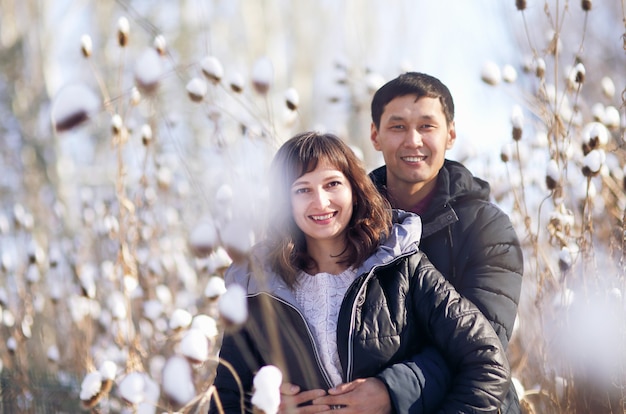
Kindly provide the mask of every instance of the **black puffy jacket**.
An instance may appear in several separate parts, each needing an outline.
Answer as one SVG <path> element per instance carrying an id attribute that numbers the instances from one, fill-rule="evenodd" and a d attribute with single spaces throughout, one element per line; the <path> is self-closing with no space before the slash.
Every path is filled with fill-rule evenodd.
<path id="1" fill-rule="evenodd" d="M 438 175 L 435 194 L 426 212 L 422 214 L 423 230 L 420 248 L 434 265 L 452 284 L 460 294 L 473 302 L 489 320 L 506 349 L 512 334 L 521 290 L 523 270 L 523 255 L 517 235 L 507 215 L 489 200 L 490 188 L 488 183 L 472 175 L 470 171 L 458 162 L 446 160 Z M 424 378 L 425 389 L 438 388 L 442 385 L 441 371 L 444 367 L 443 359 L 439 358 L 431 349 L 418 363 L 427 366 Z M 502 413 L 516 414 L 521 411 L 513 384 L 502 407 Z M 386 196 L 386 167 L 382 166 L 369 174 L 381 193 Z M 441 370 L 432 370 L 435 365 L 441 365 Z"/>
<path id="2" fill-rule="evenodd" d="M 341 306 L 337 329 L 337 345 L 345 383 L 354 379 L 376 376 L 386 384 L 396 413 L 453 413 L 496 412 L 509 386 L 509 369 L 503 347 L 488 321 L 474 305 L 462 298 L 419 250 L 420 218 L 415 215 L 398 211 L 399 224 L 394 225 L 392 234 L 357 271 L 358 276 L 348 289 Z M 248 291 L 249 318 L 241 330 L 224 336 L 219 357 L 232 366 L 241 380 L 244 392 L 243 397 L 229 368 L 224 364 L 219 364 L 214 386 L 226 413 L 241 412 L 241 401 L 248 405 L 254 373 L 262 366 L 272 364 L 281 368 L 285 381 L 297 384 L 304 390 L 316 388 L 329 389 L 331 385 L 321 363 L 311 331 L 296 303 L 293 294 L 280 278 L 264 266 L 262 248 L 258 247 L 251 262 L 232 266 L 226 274 L 227 284 L 237 283 Z M 414 357 L 426 346 L 435 347 L 448 363 L 447 371 L 454 373 L 450 389 L 436 389 L 436 395 L 422 392 L 423 367 L 416 368 Z M 219 412 L 213 403 L 209 412 Z"/>

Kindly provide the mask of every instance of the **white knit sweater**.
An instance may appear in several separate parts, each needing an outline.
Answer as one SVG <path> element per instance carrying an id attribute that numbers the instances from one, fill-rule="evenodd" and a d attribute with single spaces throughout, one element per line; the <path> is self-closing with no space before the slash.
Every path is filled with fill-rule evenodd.
<path id="1" fill-rule="evenodd" d="M 339 309 L 347 289 L 356 277 L 356 271 L 351 267 L 338 275 L 327 273 L 320 273 L 313 275 L 302 272 L 298 275 L 294 290 L 296 301 L 303 311 L 305 318 L 311 327 L 318 347 L 324 368 L 329 374 L 334 386 L 342 383 L 341 366 L 337 350 L 336 335 Z"/>

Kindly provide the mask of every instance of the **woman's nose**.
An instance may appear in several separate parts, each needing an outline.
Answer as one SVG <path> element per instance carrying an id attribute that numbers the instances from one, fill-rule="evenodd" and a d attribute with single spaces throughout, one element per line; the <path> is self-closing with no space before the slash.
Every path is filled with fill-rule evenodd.
<path id="1" fill-rule="evenodd" d="M 325 191 L 321 190 L 315 191 L 314 202 L 316 206 L 316 207 L 323 208 L 327 207 L 330 203 L 330 201 L 328 195 Z"/>

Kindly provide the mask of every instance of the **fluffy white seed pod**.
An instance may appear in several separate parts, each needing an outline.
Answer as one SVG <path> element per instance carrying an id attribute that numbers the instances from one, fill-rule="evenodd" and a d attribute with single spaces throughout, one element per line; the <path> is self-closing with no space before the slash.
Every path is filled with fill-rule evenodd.
<path id="1" fill-rule="evenodd" d="M 206 77 L 210 81 L 216 84 L 220 82 L 224 75 L 224 70 L 222 65 L 220 61 L 216 57 L 212 56 L 208 56 L 203 58 L 201 62 L 201 68 L 202 72 Z"/>
<path id="2" fill-rule="evenodd" d="M 591 110 L 592 115 L 595 121 L 600 122 L 602 122 L 604 118 L 605 110 L 604 106 L 601 102 L 596 102 L 596 103 L 592 105 Z"/>
<path id="3" fill-rule="evenodd" d="M 252 71 L 252 83 L 254 88 L 256 92 L 263 95 L 267 94 L 267 93 L 272 85 L 273 79 L 273 66 L 269 58 L 265 57 L 260 57 L 254 64 Z"/>
<path id="4" fill-rule="evenodd" d="M 227 291 L 221 295 L 218 301 L 218 309 L 223 320 L 229 325 L 237 326 L 242 324 L 247 320 L 248 314 L 246 295 L 244 288 L 236 284 L 228 286 Z"/>
<path id="5" fill-rule="evenodd" d="M 178 308 L 179 309 L 175 309 L 170 318 L 169 327 L 173 330 L 185 329 L 191 324 L 193 316 L 186 310 Z"/>
<path id="6" fill-rule="evenodd" d="M 136 87 L 132 87 L 130 97 L 130 101 L 131 105 L 136 106 L 140 103 L 141 99 L 141 94 L 138 88 Z"/>
<path id="7" fill-rule="evenodd" d="M 80 268 L 78 272 L 78 276 L 81 286 L 84 295 L 89 298 L 94 298 L 96 293 L 96 285 L 95 281 L 97 276 L 97 270 L 95 266 L 91 263 L 84 263 Z"/>
<path id="8" fill-rule="evenodd" d="M 197 102 L 201 102 L 204 98 L 208 90 L 207 82 L 200 78 L 195 77 L 187 83 L 186 88 L 188 95 L 192 101 Z"/>
<path id="9" fill-rule="evenodd" d="M 144 146 L 145 146 L 149 145 L 152 140 L 153 136 L 152 127 L 148 124 L 143 124 L 141 128 L 141 139 Z"/>
<path id="10" fill-rule="evenodd" d="M 602 123 L 598 122 L 591 122 L 586 124 L 581 133 L 584 143 L 588 145 L 593 149 L 599 146 L 602 147 L 607 145 L 610 134 L 607 128 Z"/>
<path id="11" fill-rule="evenodd" d="M 491 61 L 486 61 L 483 65 L 481 72 L 481 79 L 486 83 L 493 86 L 497 85 L 501 82 L 502 78 L 500 67 L 496 63 Z"/>
<path id="12" fill-rule="evenodd" d="M 524 115 L 521 106 L 517 105 L 515 105 L 512 110 L 511 117 L 511 122 L 513 127 L 516 128 L 522 129 L 524 124 Z"/>
<path id="13" fill-rule="evenodd" d="M 612 130 L 617 130 L 620 126 L 620 115 L 619 111 L 616 107 L 612 106 L 606 106 L 605 111 L 603 122 L 606 127 Z"/>
<path id="14" fill-rule="evenodd" d="M 122 117 L 118 114 L 114 114 L 111 119 L 111 127 L 113 134 L 117 135 L 121 133 L 124 127 Z"/>
<path id="15" fill-rule="evenodd" d="M 102 375 L 97 371 L 93 371 L 86 375 L 81 384 L 81 388 L 79 396 L 84 405 L 88 408 L 92 408 L 97 402 L 100 396 L 102 388 Z"/>
<path id="16" fill-rule="evenodd" d="M 117 366 L 114 361 L 109 360 L 105 360 L 100 366 L 98 370 L 102 376 L 103 380 L 114 380 L 117 374 Z"/>
<path id="17" fill-rule="evenodd" d="M 199 314 L 194 317 L 192 321 L 191 328 L 200 330 L 208 339 L 212 339 L 218 336 L 219 334 L 216 321 L 213 317 L 203 314 Z"/>
<path id="18" fill-rule="evenodd" d="M 506 163 L 507 162 L 511 161 L 513 157 L 513 152 L 510 143 L 505 143 L 501 148 L 500 157 L 502 161 Z"/>
<path id="19" fill-rule="evenodd" d="M 252 404 L 266 414 L 274 414 L 278 412 L 278 408 L 281 400 L 280 387 L 282 380 L 282 372 L 276 366 L 268 365 L 261 368 L 255 375 L 253 380 L 254 388 L 254 392 L 251 401 Z"/>
<path id="20" fill-rule="evenodd" d="M 547 165 L 546 170 L 546 184 L 548 189 L 551 190 L 555 189 L 558 185 L 559 180 L 560 176 L 560 170 L 557 163 L 555 159 L 550 159 Z"/>
<path id="21" fill-rule="evenodd" d="M 559 253 L 559 258 L 558 262 L 560 270 L 562 271 L 566 271 L 570 269 L 572 265 L 573 261 L 573 260 L 571 252 L 568 247 L 563 247 Z"/>
<path id="22" fill-rule="evenodd" d="M 585 82 L 586 71 L 583 64 L 579 62 L 575 67 L 568 71 L 569 75 L 568 78 L 572 86 L 576 87 Z"/>
<path id="23" fill-rule="evenodd" d="M 27 269 L 26 272 L 25 278 L 28 283 L 33 284 L 37 283 L 41 278 L 41 273 L 39 267 L 35 264 L 30 264 Z"/>
<path id="24" fill-rule="evenodd" d="M 159 188 L 167 191 L 170 187 L 174 178 L 173 171 L 169 167 L 165 166 L 160 166 L 157 170 L 157 181 Z"/>
<path id="25" fill-rule="evenodd" d="M 208 256 L 205 263 L 208 273 L 212 274 L 221 272 L 227 268 L 232 264 L 232 260 L 226 251 L 223 247 L 219 246 Z"/>
<path id="26" fill-rule="evenodd" d="M 89 58 L 92 54 L 92 52 L 93 46 L 91 37 L 86 34 L 81 37 L 81 51 L 84 57 Z"/>
<path id="27" fill-rule="evenodd" d="M 542 58 L 537 58 L 535 61 L 535 66 L 534 64 L 535 71 L 535 75 L 539 78 L 543 78 L 545 74 L 546 68 L 546 63 L 544 59 Z"/>
<path id="28" fill-rule="evenodd" d="M 524 122 L 524 117 L 522 109 L 519 105 L 514 105 L 511 116 L 512 130 L 512 136 L 515 141 L 519 141 L 522 137 L 523 126 Z"/>
<path id="29" fill-rule="evenodd" d="M 168 306 L 172 304 L 173 300 L 172 293 L 169 287 L 165 285 L 161 284 L 155 288 L 155 293 L 158 300 L 166 306 Z"/>
<path id="30" fill-rule="evenodd" d="M 204 217 L 194 227 L 190 232 L 188 244 L 191 251 L 196 257 L 205 257 L 213 252 L 218 243 L 219 240 L 216 226 L 213 220 L 209 217 Z"/>
<path id="31" fill-rule="evenodd" d="M 147 300 L 143 302 L 143 313 L 144 317 L 153 322 L 159 318 L 162 314 L 164 309 L 164 305 L 160 301 L 156 300 Z"/>
<path id="32" fill-rule="evenodd" d="M 584 166 L 583 168 L 583 172 L 586 176 L 598 174 L 606 158 L 604 150 L 598 149 L 594 149 L 587 154 L 584 158 L 583 162 Z"/>
<path id="33" fill-rule="evenodd" d="M 188 361 L 182 356 L 176 355 L 167 360 L 163 369 L 162 378 L 162 385 L 164 393 L 172 400 L 178 404 L 183 405 L 192 400 L 196 395 L 193 379 L 193 374 L 192 369 Z"/>
<path id="34" fill-rule="evenodd" d="M 72 84 L 61 89 L 54 99 L 52 105 L 52 122 L 54 127 L 57 132 L 62 132 L 70 130 L 80 125 L 86 121 L 100 109 L 100 101 L 96 94 L 87 87 L 80 84 Z"/>
<path id="35" fill-rule="evenodd" d="M 208 281 L 206 286 L 204 292 L 205 297 L 212 299 L 216 299 L 224 293 L 226 292 L 226 288 L 225 283 L 223 278 L 218 276 L 211 276 Z"/>
<path id="36" fill-rule="evenodd" d="M 229 84 L 231 90 L 237 93 L 241 93 L 243 91 L 244 87 L 245 81 L 243 77 L 244 76 L 239 73 L 235 73 L 230 77 Z"/>
<path id="37" fill-rule="evenodd" d="M 155 48 L 155 49 L 159 54 L 160 55 L 165 55 L 166 53 L 167 44 L 164 36 L 160 34 L 156 36 L 155 37 L 153 44 Z"/>
<path id="38" fill-rule="evenodd" d="M 609 77 L 606 76 L 601 79 L 601 86 L 603 94 L 608 98 L 611 99 L 614 97 L 616 91 L 614 81 Z"/>
<path id="39" fill-rule="evenodd" d="M 242 260 L 246 258 L 255 242 L 255 234 L 251 224 L 244 220 L 230 220 L 219 229 L 219 235 L 223 246 L 233 260 L 234 261 Z"/>
<path id="40" fill-rule="evenodd" d="M 199 329 L 190 328 L 184 335 L 179 345 L 179 350 L 180 354 L 187 358 L 192 364 L 196 364 L 201 363 L 207 360 L 209 355 L 209 341 L 207 336 Z"/>
<path id="41" fill-rule="evenodd" d="M 130 372 L 122 378 L 119 384 L 119 392 L 122 399 L 127 402 L 134 405 L 141 403 L 144 399 L 144 392 L 146 385 L 145 374 L 138 372 Z"/>
<path id="42" fill-rule="evenodd" d="M 128 313 L 126 305 L 126 298 L 121 292 L 115 291 L 107 298 L 107 305 L 111 313 L 111 315 L 114 319 L 121 320 L 125 319 Z"/>
<path id="43" fill-rule="evenodd" d="M 289 88 L 285 93 L 285 99 L 286 105 L 289 110 L 294 111 L 298 109 L 299 103 L 299 95 L 296 89 L 294 88 Z"/>
<path id="44" fill-rule="evenodd" d="M 120 17 L 118 20 L 118 32 L 117 30 L 118 38 L 118 43 L 121 47 L 125 47 L 128 43 L 130 27 L 129 20 L 125 17 Z"/>
<path id="45" fill-rule="evenodd" d="M 517 79 L 518 75 L 516 70 L 513 66 L 509 64 L 505 64 L 502 68 L 502 78 L 504 82 L 509 83 L 514 83 Z"/>
<path id="46" fill-rule="evenodd" d="M 34 264 L 43 265 L 46 259 L 46 255 L 43 249 L 39 243 L 35 239 L 31 239 L 28 244 L 27 249 L 27 253 L 29 262 Z"/>
<path id="47" fill-rule="evenodd" d="M 157 88 L 163 74 L 163 65 L 162 58 L 154 48 L 147 48 L 140 54 L 135 63 L 134 70 L 134 76 L 137 86 L 146 93 L 154 92 Z"/>

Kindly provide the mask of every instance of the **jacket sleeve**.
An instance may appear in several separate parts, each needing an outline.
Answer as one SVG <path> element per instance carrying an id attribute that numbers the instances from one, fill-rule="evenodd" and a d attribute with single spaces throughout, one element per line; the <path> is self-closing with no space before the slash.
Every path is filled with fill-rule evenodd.
<path id="1" fill-rule="evenodd" d="M 452 375 L 451 387 L 443 391 L 445 395 L 443 402 L 438 408 L 442 413 L 473 413 L 496 412 L 500 406 L 509 387 L 510 373 L 508 363 L 503 346 L 489 322 L 471 302 L 461 297 L 448 281 L 422 255 L 423 264 L 417 267 L 417 273 L 411 280 L 411 316 L 418 321 L 417 326 L 424 329 L 428 334 L 429 338 L 445 360 Z M 423 399 L 427 397 L 435 399 L 441 397 L 442 388 L 430 387 L 427 392 L 434 390 L 435 395 L 425 395 L 426 388 L 416 392 L 407 392 L 407 384 L 433 381 L 433 367 L 424 364 L 424 354 L 418 354 L 410 359 L 391 366 L 382 371 L 378 377 L 387 385 L 391 399 L 397 412 L 417 413 L 437 411 L 425 406 L 430 403 Z M 419 378 L 425 373 L 432 376 L 427 379 Z M 398 387 L 393 381 L 404 381 Z M 429 351 L 431 356 L 435 352 Z"/>
<path id="2" fill-rule="evenodd" d="M 432 346 L 427 346 L 418 354 L 401 364 L 396 364 L 392 368 L 383 370 L 377 377 L 385 383 L 395 407 L 396 413 L 402 413 L 423 414 L 434 413 L 441 404 L 448 392 L 452 378 L 450 369 L 440 351 Z M 410 398 L 402 398 L 402 393 L 393 390 L 407 390 L 407 384 L 410 384 Z"/>
<path id="3" fill-rule="evenodd" d="M 457 253 L 466 257 L 465 268 L 456 270 L 456 275 L 452 276 L 454 284 L 458 292 L 477 306 L 491 323 L 506 349 L 512 336 L 521 290 L 523 267 L 522 251 L 517 236 L 507 215 L 492 204 L 486 202 L 474 211 L 474 220 L 460 220 L 459 237 L 464 238 L 461 240 L 462 250 Z"/>

